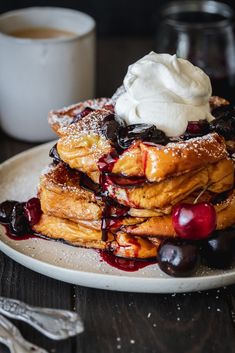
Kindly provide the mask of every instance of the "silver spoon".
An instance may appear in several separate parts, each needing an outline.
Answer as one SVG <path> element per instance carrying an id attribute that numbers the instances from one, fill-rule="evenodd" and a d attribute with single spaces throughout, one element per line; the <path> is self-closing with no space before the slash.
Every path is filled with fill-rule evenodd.
<path id="1" fill-rule="evenodd" d="M 7 346 L 9 349 L 11 353 L 48 353 L 48 351 L 44 350 L 44 349 L 37 346 L 24 339 L 17 327 L 12 324 L 11 322 L 1 315 L 0 316 L 0 342 Z"/>
<path id="2" fill-rule="evenodd" d="M 77 313 L 65 310 L 53 309 L 47 308 L 33 307 L 17 300 L 7 298 L 3 297 L 0 297 L 0 312 L 6 316 L 11 318 L 21 320 L 27 323 L 35 328 L 48 337 L 55 340 L 64 339 L 69 337 L 74 336 L 84 331 L 84 327 L 82 321 Z"/>

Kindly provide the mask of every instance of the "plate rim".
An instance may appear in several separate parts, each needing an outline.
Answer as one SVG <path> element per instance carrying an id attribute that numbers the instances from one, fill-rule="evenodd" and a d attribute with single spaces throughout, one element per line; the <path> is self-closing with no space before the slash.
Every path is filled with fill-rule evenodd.
<path id="1" fill-rule="evenodd" d="M 130 292 L 153 293 L 167 293 L 190 292 L 215 288 L 235 283 L 235 269 L 231 269 L 226 272 L 224 271 L 220 274 L 216 273 L 208 274 L 204 276 L 184 277 L 158 277 L 154 278 L 146 277 L 134 277 L 117 274 L 103 273 L 99 273 L 74 269 L 71 269 L 55 265 L 29 256 L 13 248 L 2 239 L 0 238 L 0 250 L 15 261 L 26 267 L 44 275 L 72 284 L 81 285 L 94 288 L 114 290 Z M 8 159 L 0 164 L 0 172 L 13 163 L 27 156 L 30 157 L 39 151 L 42 153 L 52 145 L 56 143 L 56 139 L 28 149 Z M 115 283 L 117 278 L 124 282 L 128 282 L 126 287 L 133 287 L 134 282 L 139 281 L 138 286 L 134 285 L 134 290 L 125 287 L 126 283 L 122 284 Z M 172 291 L 166 290 L 167 287 L 166 282 L 172 284 L 174 288 Z M 63 273 L 70 274 L 67 279 L 57 273 L 58 270 Z M 97 282 L 96 286 L 92 283 L 92 279 L 95 275 Z M 5 233 L 1 229 L 5 229 L 2 225 L 0 229 L 0 236 Z M 81 277 L 73 281 L 69 278 L 74 276 Z M 191 285 L 196 282 L 195 290 L 191 288 Z M 149 288 L 145 288 L 144 284 L 148 283 Z M 84 281 L 84 277 L 88 277 L 88 281 Z M 48 275 L 48 270 L 52 270 L 50 275 Z M 212 282 L 208 287 L 207 282 Z M 187 289 L 187 284 L 189 285 L 190 289 Z M 102 279 L 105 279 L 104 283 L 102 283 Z M 89 279 L 91 279 L 91 283 L 89 283 Z M 28 262 L 32 264 L 27 265 Z M 87 249 L 88 251 L 93 249 Z"/>

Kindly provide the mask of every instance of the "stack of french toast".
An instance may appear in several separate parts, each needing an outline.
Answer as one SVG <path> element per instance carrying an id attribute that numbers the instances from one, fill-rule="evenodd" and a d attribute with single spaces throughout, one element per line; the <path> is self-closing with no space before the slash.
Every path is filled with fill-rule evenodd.
<path id="1" fill-rule="evenodd" d="M 216 212 L 216 230 L 227 229 L 235 223 L 234 163 L 232 158 L 235 146 L 233 140 L 221 133 L 219 124 L 204 125 L 199 122 L 189 125 L 184 135 L 176 138 L 169 138 L 154 126 L 145 124 L 127 125 L 114 113 L 115 99 L 101 98 L 87 101 L 49 113 L 49 124 L 59 138 L 57 143 L 50 152 L 53 162 L 41 176 L 38 193 L 43 214 L 37 224 L 33 226 L 34 231 L 54 239 L 61 239 L 72 245 L 107 250 L 119 257 L 143 259 L 155 258 L 159 247 L 166 238 L 178 237 L 172 222 L 172 211 L 177 204 L 195 204 L 205 202 L 212 204 Z M 229 105 L 226 100 L 213 96 L 209 102 L 214 115 L 223 113 Z"/>

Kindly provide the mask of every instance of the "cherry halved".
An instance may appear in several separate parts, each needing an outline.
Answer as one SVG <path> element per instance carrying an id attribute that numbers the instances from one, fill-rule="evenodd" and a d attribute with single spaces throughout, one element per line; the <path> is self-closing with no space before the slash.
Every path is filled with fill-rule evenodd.
<path id="1" fill-rule="evenodd" d="M 35 197 L 30 199 L 26 202 L 24 208 L 26 218 L 27 216 L 28 221 L 30 224 L 32 226 L 38 223 L 42 214 L 41 206 L 40 201 L 38 198 Z"/>
<path id="2" fill-rule="evenodd" d="M 188 124 L 186 132 L 191 135 L 198 136 L 204 135 L 205 134 L 209 132 L 209 123 L 205 120 L 200 120 L 198 121 L 189 121 Z"/>

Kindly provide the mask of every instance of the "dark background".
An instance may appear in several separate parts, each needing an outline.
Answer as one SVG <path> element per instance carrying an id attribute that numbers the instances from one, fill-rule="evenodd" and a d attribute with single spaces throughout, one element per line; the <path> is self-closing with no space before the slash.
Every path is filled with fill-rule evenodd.
<path id="1" fill-rule="evenodd" d="M 98 36 L 127 35 L 149 35 L 154 34 L 157 23 L 157 18 L 161 6 L 170 2 L 166 0 L 66 0 L 50 0 L 52 1 L 44 0 L 29 0 L 25 1 L 19 0 L 4 1 L 2 0 L 0 6 L 0 13 L 14 9 L 35 6 L 56 6 L 77 9 L 87 13 L 94 17 L 97 23 L 97 30 Z M 231 5 L 235 10 L 235 4 L 234 0 L 222 1 Z"/>

